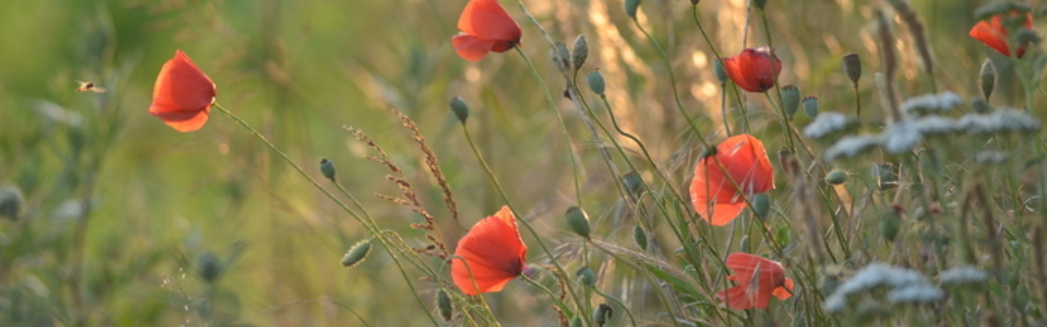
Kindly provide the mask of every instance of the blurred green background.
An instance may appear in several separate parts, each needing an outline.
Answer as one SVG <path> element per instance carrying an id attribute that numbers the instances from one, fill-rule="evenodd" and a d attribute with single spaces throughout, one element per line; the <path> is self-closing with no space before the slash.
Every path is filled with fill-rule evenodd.
<path id="1" fill-rule="evenodd" d="M 341 127 L 354 126 L 368 133 L 401 166 L 447 234 L 444 241 L 451 245 L 465 228 L 503 205 L 470 152 L 446 103 L 458 94 L 472 106 L 469 128 L 521 211 L 552 239 L 567 235 L 559 214 L 574 201 L 566 143 L 529 69 L 515 52 L 493 54 L 477 64 L 457 58 L 449 41 L 465 0 L 320 1 L 260 0 L 210 1 L 174 0 L 0 0 L 0 185 L 15 188 L 25 199 L 18 219 L 0 220 L 0 326 L 123 326 L 182 325 L 334 326 L 357 325 L 353 310 L 373 326 L 411 326 L 428 321 L 384 251 L 375 251 L 365 263 L 348 270 L 338 265 L 343 252 L 367 233 L 237 124 L 215 110 L 203 130 L 181 135 L 147 113 L 157 71 L 180 48 L 218 84 L 218 102 L 245 118 L 319 179 L 317 164 L 322 156 L 335 161 L 340 179 L 364 202 L 382 227 L 402 232 L 410 245 L 424 245 L 423 235 L 407 226 L 421 219 L 405 208 L 371 196 L 398 192 L 383 177 L 386 169 L 363 158 L 371 152 Z M 588 36 L 591 54 L 583 73 L 599 68 L 607 80 L 610 101 L 627 129 L 640 135 L 683 185 L 698 147 L 673 107 L 666 70 L 654 50 L 624 16 L 619 0 L 523 1 L 554 38 L 570 43 L 579 33 Z M 772 32 L 786 67 L 780 79 L 822 99 L 822 110 L 847 110 L 852 100 L 849 83 L 840 68 L 840 56 L 851 51 L 862 55 L 868 77 L 880 66 L 870 20 L 874 4 L 863 0 L 771 0 Z M 720 127 L 720 92 L 710 65 L 715 58 L 694 26 L 689 1 L 644 1 L 640 20 L 669 52 L 684 102 L 711 139 Z M 937 58 L 940 87 L 973 97 L 980 58 L 1002 59 L 967 35 L 978 0 L 913 0 L 926 22 Z M 616 228 L 618 198 L 592 137 L 567 99 L 559 103 L 585 167 L 584 192 L 587 208 L 608 239 L 626 239 L 631 228 Z M 555 312 L 523 283 L 512 282 L 504 293 L 487 296 L 506 327 L 554 323 Z M 699 5 L 702 19 L 721 55 L 733 55 L 742 49 L 745 2 L 706 0 Z M 386 109 L 403 111 L 418 123 L 456 194 L 463 221 L 455 227 L 410 135 Z M 555 96 L 565 88 L 549 61 L 547 44 L 514 3 L 502 1 L 524 30 L 523 49 L 536 63 Z M 897 24 L 904 96 L 929 92 L 907 33 Z M 764 98 L 747 96 L 755 135 L 779 148 L 780 135 Z M 881 116 L 871 77 L 864 78 L 860 92 L 872 117 Z M 763 29 L 754 18 L 747 45 L 764 45 Z M 434 288 L 424 281 L 414 281 L 430 311 Z M 79 81 L 96 81 L 105 93 L 75 92 Z M 737 127 L 740 115 L 732 105 L 730 122 Z M 529 259 L 542 260 L 534 249 Z M 800 127 L 810 119 L 797 116 Z"/>

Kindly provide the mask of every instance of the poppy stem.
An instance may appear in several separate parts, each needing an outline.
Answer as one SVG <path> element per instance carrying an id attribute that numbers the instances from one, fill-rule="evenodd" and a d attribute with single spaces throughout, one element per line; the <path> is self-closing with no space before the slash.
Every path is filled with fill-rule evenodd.
<path id="1" fill-rule="evenodd" d="M 769 22 L 766 14 L 766 10 L 761 7 L 760 11 L 770 52 L 772 69 L 772 74 L 774 81 L 774 86 L 778 99 L 779 103 L 784 103 L 781 93 L 781 89 L 778 81 L 779 77 L 777 73 L 778 69 L 775 65 L 776 65 L 778 61 L 773 45 Z M 792 153 L 796 153 L 796 148 L 792 136 L 789 117 L 780 106 L 775 105 L 768 95 L 768 99 L 776 108 L 781 116 L 788 146 Z"/>
<path id="2" fill-rule="evenodd" d="M 718 62 L 723 63 L 722 58 L 714 44 L 701 23 L 698 13 L 698 5 L 693 5 L 693 19 L 704 39 Z M 751 129 L 748 120 L 747 109 L 738 89 L 737 85 L 732 82 L 730 84 L 735 99 L 742 113 L 742 117 L 746 133 L 750 133 Z M 721 100 L 721 104 L 724 118 L 726 122 L 726 101 L 727 83 L 725 83 L 720 86 L 724 93 Z M 729 128 L 726 128 L 727 123 L 725 123 L 725 127 L 729 136 L 731 135 Z"/>

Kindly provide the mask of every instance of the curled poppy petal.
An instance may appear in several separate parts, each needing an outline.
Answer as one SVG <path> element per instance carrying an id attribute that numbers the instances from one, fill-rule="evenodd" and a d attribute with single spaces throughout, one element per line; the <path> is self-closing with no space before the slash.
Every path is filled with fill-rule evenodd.
<path id="1" fill-rule="evenodd" d="M 985 44 L 987 46 L 1006 56 L 1011 56 L 1010 48 L 1008 44 L 1009 32 L 1002 22 L 1002 15 L 994 15 L 989 22 L 982 21 L 977 24 L 970 30 L 969 35 Z M 1023 28 L 1032 30 L 1032 17 L 1031 13 L 1027 13 Z M 1018 48 L 1016 53 L 1018 57 L 1022 57 L 1026 50 L 1026 45 L 1022 44 Z M 1015 17 L 1019 15 L 1017 12 L 1012 12 L 1010 16 Z"/>
<path id="2" fill-rule="evenodd" d="M 727 257 L 726 266 L 734 272 L 728 279 L 738 284 L 717 294 L 717 298 L 725 302 L 732 308 L 742 310 L 753 308 L 765 309 L 768 305 L 770 298 L 774 296 L 784 300 L 791 296 L 792 283 L 791 279 L 785 278 L 784 268 L 778 262 L 750 254 L 744 253 L 733 253 Z"/>
<path id="3" fill-rule="evenodd" d="M 456 51 L 462 58 L 472 61 L 477 61 L 481 59 L 489 52 L 505 52 L 520 44 L 522 33 L 519 26 L 508 14 L 497 0 L 471 0 L 464 9 L 458 21 L 458 28 L 463 33 L 452 38 Z"/>
<path id="4" fill-rule="evenodd" d="M 730 79 L 741 88 L 750 92 L 763 92 L 768 90 L 774 86 L 775 80 L 780 73 L 782 66 L 781 61 L 775 56 L 772 61 L 771 49 L 767 47 L 756 47 L 743 50 L 740 54 L 733 57 L 728 57 L 723 59 L 725 71 Z"/>
<path id="5" fill-rule="evenodd" d="M 196 66 L 184 52 L 177 50 L 175 56 L 164 64 L 159 74 L 154 87 L 153 101 L 149 109 L 150 114 L 159 117 L 168 125 L 181 132 L 189 132 L 194 131 L 202 127 L 208 119 L 210 108 L 215 99 L 216 93 L 216 87 L 209 77 Z"/>
<path id="6" fill-rule="evenodd" d="M 715 226 L 725 225 L 738 216 L 747 207 L 743 194 L 756 194 L 765 192 L 774 188 L 773 177 L 773 169 L 762 142 L 749 134 L 741 134 L 730 137 L 718 145 L 714 157 L 700 159 L 695 168 L 690 190 L 692 205 L 698 214 Z M 727 174 L 741 187 L 741 192 L 732 185 Z M 717 163 L 717 158 L 725 169 L 721 170 Z"/>
<path id="7" fill-rule="evenodd" d="M 523 270 L 527 247 L 522 242 L 516 222 L 511 210 L 506 205 L 499 212 L 480 221 L 459 241 L 452 260 L 451 274 L 454 282 L 465 294 L 472 295 L 483 293 L 500 291 L 507 283 L 521 274 Z"/>

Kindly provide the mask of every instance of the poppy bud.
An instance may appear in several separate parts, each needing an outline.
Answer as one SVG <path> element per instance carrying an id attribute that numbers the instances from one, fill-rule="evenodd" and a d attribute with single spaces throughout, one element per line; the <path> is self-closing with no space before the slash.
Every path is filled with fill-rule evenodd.
<path id="1" fill-rule="evenodd" d="M 849 53 L 843 57 L 843 67 L 846 73 L 856 88 L 862 73 L 861 61 L 859 55 L 855 53 Z"/>
<path id="2" fill-rule="evenodd" d="M 0 217 L 6 217 L 14 220 L 18 218 L 24 205 L 24 199 L 20 190 L 12 186 L 5 186 L 0 189 Z"/>
<path id="3" fill-rule="evenodd" d="M 580 207 L 570 207 L 566 212 L 566 219 L 569 226 L 573 232 L 587 239 L 590 237 L 590 228 L 589 219 L 586 213 Z"/>
<path id="4" fill-rule="evenodd" d="M 590 287 L 595 287 L 596 277 L 590 268 L 584 267 L 577 272 L 576 275 L 581 283 Z"/>
<path id="5" fill-rule="evenodd" d="M 334 164 L 326 158 L 322 158 L 320 165 L 320 170 L 324 177 L 332 181 L 335 181 L 336 171 Z"/>
<path id="6" fill-rule="evenodd" d="M 597 326 L 602 327 L 608 322 L 613 315 L 613 308 L 605 303 L 601 303 L 596 309 L 593 314 L 593 319 Z"/>
<path id="7" fill-rule="evenodd" d="M 764 193 L 760 193 L 762 194 L 757 194 L 752 197 L 752 201 L 753 209 L 754 213 L 762 220 L 768 215 L 770 208 L 770 200 L 768 195 Z"/>
<path id="8" fill-rule="evenodd" d="M 633 239 L 637 246 L 646 251 L 648 244 L 648 240 L 645 232 L 639 224 L 635 224 L 633 231 Z"/>
<path id="9" fill-rule="evenodd" d="M 605 85 L 604 80 L 602 76 L 599 71 L 595 71 L 586 76 L 586 80 L 589 87 L 593 92 L 601 96 L 604 96 L 605 89 Z"/>
<path id="10" fill-rule="evenodd" d="M 581 68 L 585 62 L 588 56 L 588 48 L 587 41 L 584 35 L 579 35 L 575 40 L 571 51 L 572 65 L 575 71 Z"/>
<path id="11" fill-rule="evenodd" d="M 752 0 L 752 3 L 761 9 L 765 9 L 764 8 L 767 2 L 767 0 Z"/>
<path id="12" fill-rule="evenodd" d="M 197 258 L 197 265 L 196 263 L 197 272 L 206 282 L 211 283 L 221 275 L 223 268 L 217 257 L 216 257 L 210 252 L 205 252 Z"/>
<path id="13" fill-rule="evenodd" d="M 748 235 L 744 235 L 740 241 L 740 245 L 742 252 L 750 252 L 749 245 L 749 237 Z"/>
<path id="14" fill-rule="evenodd" d="M 346 254 L 341 261 L 342 265 L 347 268 L 352 267 L 361 262 L 365 259 L 369 252 L 373 238 L 366 240 L 362 241 L 353 246 Z"/>
<path id="15" fill-rule="evenodd" d="M 624 8 L 627 15 L 632 19 L 636 19 L 636 15 L 640 4 L 640 0 L 624 0 Z"/>
<path id="16" fill-rule="evenodd" d="M 635 171 L 631 171 L 624 176 L 623 182 L 628 192 L 634 196 L 638 196 L 644 191 L 645 185 L 641 177 Z"/>
<path id="17" fill-rule="evenodd" d="M 562 72 L 568 72 L 571 68 L 571 56 L 565 44 L 561 42 L 557 42 L 554 48 L 550 49 L 550 56 L 555 66 L 558 70 Z"/>
<path id="18" fill-rule="evenodd" d="M 581 318 L 577 316 L 575 316 L 572 320 L 569 326 L 572 327 L 583 327 L 583 323 Z"/>
<path id="19" fill-rule="evenodd" d="M 454 112 L 454 116 L 459 118 L 457 120 L 463 123 L 461 124 L 465 124 L 465 120 L 469 118 L 469 106 L 465 104 L 465 100 L 458 96 L 453 97 L 455 98 L 451 98 L 451 111 Z"/>
<path id="20" fill-rule="evenodd" d="M 899 215 L 893 211 L 882 216 L 879 222 L 879 228 L 881 235 L 885 240 L 893 242 L 898 233 L 900 229 L 901 220 Z"/>
<path id="21" fill-rule="evenodd" d="M 813 119 L 816 118 L 819 112 L 819 107 L 818 103 L 817 98 L 813 96 L 810 96 L 803 99 L 803 104 L 806 115 Z"/>
<path id="22" fill-rule="evenodd" d="M 714 60 L 713 65 L 714 71 L 717 78 L 721 83 L 721 85 L 725 84 L 729 77 L 727 74 L 723 64 L 721 60 Z"/>
<path id="23" fill-rule="evenodd" d="M 980 98 L 973 98 L 970 102 L 971 106 L 976 113 L 983 114 L 989 112 L 990 108 L 988 104 L 984 99 Z"/>
<path id="24" fill-rule="evenodd" d="M 788 85 L 781 88 L 781 93 L 783 105 L 785 111 L 790 120 L 798 110 L 800 102 L 800 92 L 798 88 L 794 85 Z"/>
<path id="25" fill-rule="evenodd" d="M 453 309 L 452 303 L 447 292 L 443 289 L 439 289 L 437 296 L 437 307 L 442 318 L 446 321 L 450 321 L 452 317 Z"/>
<path id="26" fill-rule="evenodd" d="M 838 185 L 842 184 L 846 182 L 848 178 L 847 174 L 845 172 L 838 170 L 834 170 L 826 174 L 825 181 L 832 185 Z"/>
<path id="27" fill-rule="evenodd" d="M 990 59 L 986 59 L 983 63 L 980 70 L 979 77 L 979 81 L 982 93 L 985 99 L 989 99 L 994 89 L 996 82 L 996 70 L 994 65 Z"/>

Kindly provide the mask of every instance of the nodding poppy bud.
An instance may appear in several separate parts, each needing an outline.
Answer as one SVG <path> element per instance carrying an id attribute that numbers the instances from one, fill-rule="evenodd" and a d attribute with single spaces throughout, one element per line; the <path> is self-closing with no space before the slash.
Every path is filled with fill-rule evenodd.
<path id="1" fill-rule="evenodd" d="M 806 115 L 812 119 L 816 118 L 819 112 L 819 106 L 817 98 L 813 96 L 810 96 L 803 99 L 803 104 Z"/>
<path id="2" fill-rule="evenodd" d="M 572 320 L 569 326 L 572 327 L 583 327 L 583 323 L 581 318 L 579 316 L 575 316 Z"/>
<path id="3" fill-rule="evenodd" d="M 760 193 L 762 194 L 757 194 L 752 197 L 752 203 L 754 212 L 761 220 L 767 217 L 770 210 L 770 200 L 769 196 L 765 193 Z"/>
<path id="4" fill-rule="evenodd" d="M 851 80 L 856 88 L 862 73 L 861 61 L 859 55 L 855 53 L 848 53 L 843 58 L 843 67 L 850 80 Z"/>
<path id="5" fill-rule="evenodd" d="M 885 240 L 893 242 L 895 239 L 900 229 L 901 220 L 899 215 L 893 211 L 882 215 L 879 222 L 879 228 L 881 235 Z"/>
<path id="6" fill-rule="evenodd" d="M 834 170 L 826 174 L 825 181 L 832 185 L 838 185 L 842 184 L 846 182 L 848 178 L 847 174 L 845 172 L 838 170 Z"/>
<path id="7" fill-rule="evenodd" d="M 333 162 L 323 157 L 320 163 L 320 170 L 324 177 L 332 181 L 336 181 L 336 170 Z"/>
<path id="8" fill-rule="evenodd" d="M 800 92 L 798 88 L 794 85 L 788 85 L 781 88 L 781 93 L 784 110 L 787 115 L 790 120 L 798 110 L 800 102 Z"/>
<path id="9" fill-rule="evenodd" d="M 635 224 L 633 231 L 633 239 L 637 246 L 646 251 L 648 244 L 648 240 L 645 232 L 639 224 Z"/>
<path id="10" fill-rule="evenodd" d="M 994 89 L 996 82 L 996 70 L 994 65 L 990 59 L 986 59 L 981 66 L 979 76 L 979 81 L 982 93 L 985 99 L 989 99 Z"/>
<path id="11" fill-rule="evenodd" d="M 24 205 L 24 199 L 20 190 L 12 186 L 5 186 L 0 189 L 0 217 L 6 217 L 12 220 L 18 219 Z"/>
<path id="12" fill-rule="evenodd" d="M 573 232 L 587 239 L 590 237 L 590 228 L 589 219 L 586 213 L 580 207 L 570 207 L 566 212 L 566 219 L 569 226 Z"/>
<path id="13" fill-rule="evenodd" d="M 593 315 L 593 319 L 597 326 L 602 327 L 606 325 L 608 321 L 612 318 L 613 314 L 613 308 L 609 305 L 605 303 L 602 303 L 595 309 Z"/>
<path id="14" fill-rule="evenodd" d="M 456 96 L 451 99 L 450 104 L 452 111 L 459 121 L 464 124 L 468 118 L 469 114 L 469 109 L 467 105 L 462 98 Z"/>
<path id="15" fill-rule="evenodd" d="M 371 239 L 365 240 L 358 243 L 352 247 L 350 249 L 346 254 L 341 261 L 342 265 L 347 268 L 352 267 L 361 262 L 365 259 L 369 252 L 373 238 Z"/>
<path id="16" fill-rule="evenodd" d="M 983 114 L 989 112 L 990 108 L 988 104 L 985 99 L 979 98 L 973 98 L 970 102 L 971 106 L 976 113 Z"/>
<path id="17" fill-rule="evenodd" d="M 205 252 L 197 258 L 197 272 L 206 282 L 211 283 L 221 275 L 223 268 L 218 258 L 214 256 L 211 252 Z"/>
<path id="18" fill-rule="evenodd" d="M 452 317 L 453 309 L 452 302 L 447 293 L 444 289 L 439 289 L 437 296 L 437 307 L 441 316 L 444 320 L 449 322 Z"/>
<path id="19" fill-rule="evenodd" d="M 624 8 L 627 15 L 631 18 L 636 19 L 636 15 L 641 1 L 639 0 L 624 0 Z"/>
<path id="20" fill-rule="evenodd" d="M 713 66 L 716 77 L 720 81 L 721 85 L 725 84 L 729 77 L 724 67 L 723 62 L 719 60 L 713 61 Z"/>
<path id="21" fill-rule="evenodd" d="M 596 277 L 590 268 L 584 267 L 577 272 L 576 275 L 581 283 L 585 285 L 591 287 L 595 287 Z"/>
<path id="22" fill-rule="evenodd" d="M 586 80 L 589 87 L 593 92 L 601 96 L 604 96 L 605 88 L 605 83 L 603 78 L 599 71 L 595 71 L 586 76 Z"/>
<path id="23" fill-rule="evenodd" d="M 747 253 L 750 252 L 749 249 L 749 239 L 748 235 L 744 235 L 746 236 L 743 236 L 740 242 L 740 244 L 742 251 Z"/>
<path id="24" fill-rule="evenodd" d="M 571 68 L 571 56 L 565 44 L 561 42 L 557 42 L 554 48 L 550 49 L 550 56 L 557 70 L 563 72 L 568 72 Z"/>
<path id="25" fill-rule="evenodd" d="M 623 177 L 623 182 L 625 186 L 627 191 L 634 196 L 638 197 L 644 190 L 645 186 L 642 178 L 639 174 L 632 170 Z"/>
<path id="26" fill-rule="evenodd" d="M 575 71 L 579 70 L 584 64 L 587 59 L 588 55 L 588 48 L 587 41 L 584 35 L 579 35 L 575 40 L 571 52 L 572 66 Z"/>

